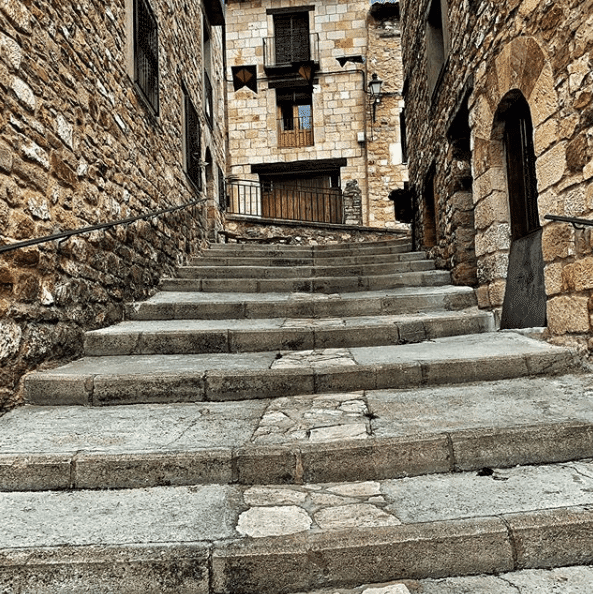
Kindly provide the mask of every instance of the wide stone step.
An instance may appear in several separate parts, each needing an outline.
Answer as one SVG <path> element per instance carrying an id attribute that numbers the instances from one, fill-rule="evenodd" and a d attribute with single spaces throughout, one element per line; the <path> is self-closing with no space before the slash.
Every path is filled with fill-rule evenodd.
<path id="1" fill-rule="evenodd" d="M 400 580 L 376 584 L 367 584 L 353 588 L 332 588 L 331 594 L 552 594 L 587 594 L 593 581 L 593 566 L 575 566 L 548 569 L 528 569 L 496 575 L 484 575 L 415 580 Z M 328 594 L 327 589 L 320 590 L 316 589 L 297 594 Z"/>
<path id="2" fill-rule="evenodd" d="M 381 480 L 409 476 L 477 470 L 484 468 L 561 462 L 593 457 L 593 375 L 524 378 L 447 386 L 291 396 L 270 400 L 248 400 L 239 402 L 114 406 L 92 408 L 77 406 L 25 406 L 5 414 L 0 439 L 0 491 L 133 488 L 207 483 L 226 484 L 301 483 Z"/>
<path id="3" fill-rule="evenodd" d="M 405 272 L 374 276 L 361 276 L 351 275 L 339 277 L 270 279 L 250 278 L 224 279 L 199 279 L 165 278 L 161 281 L 160 289 L 166 291 L 238 292 L 262 293 L 269 292 L 306 292 L 319 293 L 356 292 L 405 287 L 432 286 L 442 286 L 450 283 L 450 273 L 442 270 L 431 270 L 416 272 Z"/>
<path id="4" fill-rule="evenodd" d="M 276 317 L 280 313 L 287 317 L 298 318 L 347 317 L 366 315 L 396 315 L 441 310 L 459 311 L 476 305 L 475 292 L 471 288 L 446 285 L 439 287 L 404 287 L 379 291 L 370 291 L 363 294 L 354 292 L 329 294 L 303 293 L 217 293 L 161 291 L 146 301 L 134 303 L 128 307 L 127 317 L 134 320 L 173 319 L 251 319 Z"/>
<path id="5" fill-rule="evenodd" d="M 289 267 L 285 266 L 178 266 L 177 271 L 178 278 L 195 279 L 294 279 L 336 277 L 348 277 L 375 276 L 399 273 L 435 270 L 434 260 L 413 260 L 374 264 L 339 266 L 293 266 Z"/>
<path id="6" fill-rule="evenodd" d="M 429 312 L 421 314 L 370 316 L 316 319 L 293 319 L 282 318 L 249 320 L 245 319 L 199 320 L 127 321 L 107 328 L 85 333 L 84 351 L 87 356 L 119 355 L 221 353 L 257 352 L 275 350 L 298 350 L 387 345 L 413 343 L 440 337 L 494 331 L 494 321 L 492 313 L 476 310 L 457 312 Z"/>
<path id="7" fill-rule="evenodd" d="M 593 463 L 572 462 L 559 465 L 520 467 L 509 469 L 351 483 L 314 483 L 290 486 L 207 485 L 187 487 L 159 487 L 129 490 L 0 493 L 0 513 L 4 523 L 0 536 L 0 583 L 9 584 L 13 592 L 26 591 L 27 583 L 43 584 L 43 592 L 50 594 L 67 591 L 232 594 L 277 594 L 333 587 L 355 587 L 361 584 L 482 574 L 500 574 L 526 569 L 591 563 L 593 546 L 590 535 L 593 524 Z"/>
<path id="8" fill-rule="evenodd" d="M 192 266 L 286 266 L 290 267 L 297 266 L 330 266 L 341 265 L 346 266 L 410 261 L 425 260 L 427 255 L 423 252 L 413 252 L 379 255 L 357 255 L 353 256 L 345 255 L 334 257 L 302 257 L 284 258 L 237 256 L 228 256 L 224 254 L 218 255 L 210 255 L 206 251 L 203 256 L 193 259 L 188 263 Z"/>
<path id="9" fill-rule="evenodd" d="M 441 338 L 419 344 L 310 351 L 274 351 L 258 353 L 174 355 L 139 355 L 84 358 L 59 368 L 28 375 L 25 380 L 25 399 L 32 404 L 68 404 L 97 405 L 159 402 L 216 401 L 268 398 L 300 394 L 388 388 L 492 380 L 534 375 L 565 372 L 580 365 L 578 355 L 571 349 L 558 347 L 511 332 L 504 332 Z"/>
<path id="10" fill-rule="evenodd" d="M 211 244 L 205 253 L 215 255 L 219 253 L 239 256 L 276 257 L 286 258 L 303 256 L 320 258 L 329 257 L 337 257 L 345 255 L 367 255 L 394 254 L 412 251 L 412 245 L 409 238 L 378 242 L 369 242 L 334 244 L 311 246 L 283 245 L 239 244 Z"/>

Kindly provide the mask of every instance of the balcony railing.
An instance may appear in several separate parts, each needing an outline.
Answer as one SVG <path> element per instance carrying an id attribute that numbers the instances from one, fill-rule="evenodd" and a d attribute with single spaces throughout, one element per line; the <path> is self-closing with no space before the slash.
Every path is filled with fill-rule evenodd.
<path id="1" fill-rule="evenodd" d="M 278 122 L 278 148 L 294 148 L 310 146 L 314 146 L 313 122 L 311 114 L 302 116 L 287 118 L 281 118 Z"/>
<path id="2" fill-rule="evenodd" d="M 316 33 L 310 33 L 308 37 L 303 38 L 299 36 L 278 38 L 274 37 L 264 38 L 264 66 L 267 70 L 274 69 L 282 69 L 291 68 L 296 63 L 311 61 L 319 65 L 319 35 Z"/>
<path id="3" fill-rule="evenodd" d="M 317 188 L 270 182 L 261 183 L 243 180 L 232 180 L 227 185 L 227 212 L 231 214 L 249 215 L 265 218 L 281 219 L 307 222 L 344 223 L 344 212 L 341 188 Z"/>

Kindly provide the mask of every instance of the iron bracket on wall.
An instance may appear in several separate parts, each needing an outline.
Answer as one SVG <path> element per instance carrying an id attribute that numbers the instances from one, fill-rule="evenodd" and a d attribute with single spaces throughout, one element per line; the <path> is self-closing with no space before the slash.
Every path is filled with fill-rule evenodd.
<path id="1" fill-rule="evenodd" d="M 579 229 L 581 230 L 588 226 L 593 226 L 593 220 L 571 217 L 548 214 L 544 216 L 544 219 L 552 221 L 561 222 L 565 222 L 573 225 L 574 229 Z"/>

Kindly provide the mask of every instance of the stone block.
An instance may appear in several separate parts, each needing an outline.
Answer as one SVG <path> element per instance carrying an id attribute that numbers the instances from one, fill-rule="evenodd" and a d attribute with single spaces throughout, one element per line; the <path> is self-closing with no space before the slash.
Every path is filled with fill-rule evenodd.
<path id="1" fill-rule="evenodd" d="M 585 290 L 593 288 L 593 257 L 585 257 L 571 264 L 567 264 L 562 270 L 562 284 L 564 288 L 572 292 L 581 292 Z"/>
<path id="2" fill-rule="evenodd" d="M 572 295 L 570 296 L 561 296 L 555 297 L 549 300 L 547 306 L 547 312 L 548 326 L 552 334 L 581 333 L 586 333 L 590 331 L 590 326 L 588 302 L 588 297 Z"/>
<path id="3" fill-rule="evenodd" d="M 551 262 L 557 258 L 565 258 L 574 252 L 574 231 L 571 225 L 563 223 L 545 225 L 543 229 L 542 236 L 542 253 L 544 262 Z"/>
<path id="4" fill-rule="evenodd" d="M 139 379 L 138 375 L 129 375 L 95 376 L 92 398 L 94 405 L 157 403 L 174 401 L 179 402 L 195 402 L 205 400 L 205 380 L 201 374 L 169 373 L 163 372 Z"/>
<path id="5" fill-rule="evenodd" d="M 543 192 L 560 181 L 564 175 L 567 168 L 566 151 L 566 142 L 560 142 L 552 147 L 538 158 L 536 162 L 536 170 L 538 182 L 538 192 Z"/>
<path id="6" fill-rule="evenodd" d="M 290 484 L 302 482 L 302 469 L 299 454 L 290 448 L 276 445 L 270 446 L 256 446 L 251 445 L 237 449 L 234 455 L 235 475 L 234 480 L 240 484 L 246 485 L 257 484 Z"/>
<path id="7" fill-rule="evenodd" d="M 300 447 L 305 482 L 348 482 L 378 480 L 445 472 L 449 472 L 451 468 L 447 436 L 427 436 L 413 439 L 401 438 L 385 438 L 368 440 L 354 440 L 349 442 L 325 443 L 322 448 L 317 444 L 304 445 Z"/>
<path id="8" fill-rule="evenodd" d="M 71 467 L 72 457 L 68 454 L 60 455 L 28 454 L 0 454 L 0 491 L 32 491 L 63 490 L 71 488 Z"/>
<path id="9" fill-rule="evenodd" d="M 64 592 L 117 592 L 121 594 L 132 594 L 139 591 L 148 594 L 209 594 L 208 546 L 203 544 L 193 543 L 182 545 L 158 545 L 58 547 L 5 551 L 0 556 L 0 585 L 8 575 L 13 582 L 19 584 L 19 591 L 49 594 L 60 594 Z"/>
<path id="10" fill-rule="evenodd" d="M 589 458 L 593 455 L 593 428 L 589 423 L 568 423 L 459 431 L 451 433 L 451 437 L 456 469 L 460 471 L 471 471 L 486 467 L 495 468 L 507 468 L 519 465 L 544 464 Z"/>
<path id="11" fill-rule="evenodd" d="M 163 486 L 174 486 L 204 484 L 230 484 L 233 478 L 231 449 L 211 449 L 206 451 L 161 453 L 155 452 L 147 452 L 127 454 L 109 454 L 101 452 L 81 453 L 76 456 L 75 471 L 73 478 L 75 489 L 130 489 Z"/>
<path id="12" fill-rule="evenodd" d="M 89 405 L 92 391 L 92 379 L 87 376 L 66 376 L 48 372 L 44 373 L 36 373 L 26 376 L 24 381 L 25 401 L 30 404 L 41 405 Z"/>
<path id="13" fill-rule="evenodd" d="M 593 513 L 590 509 L 574 507 L 576 508 L 547 510 L 525 514 L 510 514 L 503 516 L 512 534 L 516 553 L 516 569 L 533 568 L 545 568 L 572 565 L 589 565 L 593 560 L 593 552 L 590 545 L 590 536 L 593 529 Z"/>

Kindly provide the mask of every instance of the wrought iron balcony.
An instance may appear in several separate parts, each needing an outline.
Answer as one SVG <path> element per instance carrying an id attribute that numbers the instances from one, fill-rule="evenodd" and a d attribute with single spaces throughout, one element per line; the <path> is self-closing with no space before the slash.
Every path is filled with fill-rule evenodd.
<path id="1" fill-rule="evenodd" d="M 316 33 L 310 33 L 308 37 L 306 36 L 291 35 L 279 37 L 272 37 L 264 38 L 264 66 L 266 70 L 286 70 L 294 68 L 295 64 L 306 62 L 312 62 L 317 65 L 319 64 L 319 35 Z"/>
<path id="2" fill-rule="evenodd" d="M 259 217 L 269 219 L 278 219 L 340 224 L 344 222 L 344 209 L 342 193 L 340 188 L 320 188 L 268 182 L 261 184 L 257 182 L 244 180 L 229 180 L 226 187 L 227 191 L 227 200 L 226 204 L 228 213 Z"/>

